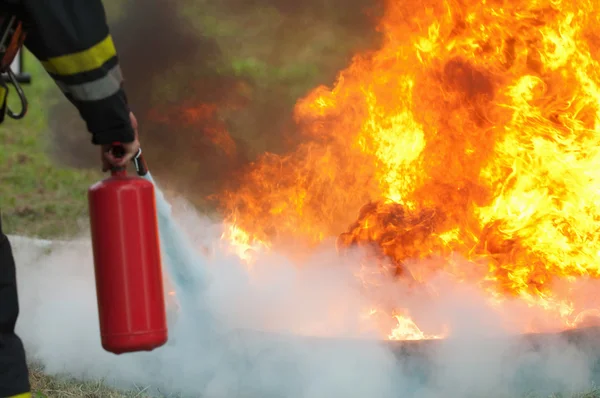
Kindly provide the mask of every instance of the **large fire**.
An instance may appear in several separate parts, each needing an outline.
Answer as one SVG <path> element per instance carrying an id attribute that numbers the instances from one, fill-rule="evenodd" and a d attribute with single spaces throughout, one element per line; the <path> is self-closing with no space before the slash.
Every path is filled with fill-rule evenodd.
<path id="1" fill-rule="evenodd" d="M 295 117 L 305 140 L 295 151 L 284 156 L 265 154 L 248 170 L 239 189 L 221 196 L 236 232 L 228 237 L 246 247 L 279 248 L 310 247 L 336 236 L 338 251 L 358 245 L 376 250 L 369 266 L 409 284 L 424 285 L 430 272 L 443 271 L 480 287 L 497 306 L 508 300 L 523 302 L 532 309 L 552 315 L 560 328 L 574 327 L 590 305 L 575 289 L 576 279 L 600 277 L 600 34 L 600 3 L 596 0 L 454 0 L 388 1 L 380 27 L 385 39 L 379 51 L 355 56 L 350 66 L 340 73 L 334 88 L 318 87 L 297 103 Z M 446 332 L 427 335 L 400 308 L 388 309 L 372 308 L 371 314 L 384 312 L 398 323 L 386 336 L 391 339 L 419 339 L 443 336 Z M 409 264 L 434 256 L 445 258 L 424 270 Z M 522 331 L 538 330 L 530 318 L 522 323 Z M 241 255 L 251 260 L 246 249 Z M 464 260 L 451 261 L 457 254 Z"/>

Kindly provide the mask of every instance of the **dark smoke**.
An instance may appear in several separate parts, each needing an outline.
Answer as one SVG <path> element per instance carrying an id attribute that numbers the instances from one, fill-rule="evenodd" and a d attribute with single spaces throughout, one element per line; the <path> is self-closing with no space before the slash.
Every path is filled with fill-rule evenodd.
<path id="1" fill-rule="evenodd" d="M 134 0 L 125 3 L 110 21 L 125 77 L 129 100 L 140 124 L 141 141 L 153 174 L 164 184 L 186 196 L 196 205 L 206 205 L 203 198 L 215 192 L 246 164 L 265 151 L 279 153 L 296 144 L 292 114 L 294 102 L 318 84 L 332 84 L 338 71 L 345 67 L 354 53 L 377 46 L 378 37 L 374 29 L 380 9 L 378 0 L 339 0 L 298 2 L 289 0 L 250 1 L 246 0 L 193 1 L 189 0 Z M 81 168 L 98 167 L 97 149 L 91 146 L 83 124 L 70 104 L 61 100 L 51 111 L 50 125 L 54 142 L 53 155 L 68 166 Z M 108 7 L 113 1 L 105 1 Z"/>

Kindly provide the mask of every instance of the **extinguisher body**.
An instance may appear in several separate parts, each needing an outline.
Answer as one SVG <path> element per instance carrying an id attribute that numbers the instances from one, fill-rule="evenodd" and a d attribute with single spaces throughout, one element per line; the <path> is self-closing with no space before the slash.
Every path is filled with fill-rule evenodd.
<path id="1" fill-rule="evenodd" d="M 113 173 L 110 177 L 91 186 L 88 191 L 91 233 L 102 346 L 107 351 L 117 354 L 140 351 L 150 351 L 165 344 L 168 338 L 167 324 L 154 186 L 151 182 L 137 176 L 128 176 L 122 171 Z"/>

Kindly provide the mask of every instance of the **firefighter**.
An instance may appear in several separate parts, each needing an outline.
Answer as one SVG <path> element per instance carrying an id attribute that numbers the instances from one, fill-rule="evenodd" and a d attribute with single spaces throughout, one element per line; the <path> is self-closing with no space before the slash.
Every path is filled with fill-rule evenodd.
<path id="1" fill-rule="evenodd" d="M 2 27 L 13 17 L 23 22 L 24 41 L 19 38 L 23 32 L 13 29 L 0 30 L 0 39 L 9 40 L 2 43 L 0 65 L 9 65 L 16 52 L 6 50 L 23 45 L 37 58 L 67 98 L 77 109 L 91 135 L 91 143 L 99 147 L 103 171 L 107 171 L 111 166 L 123 166 L 137 153 L 139 146 L 136 120 L 128 105 L 116 50 L 107 25 L 105 11 L 101 0 L 0 0 L 0 18 L 3 22 Z M 30 397 L 30 386 L 25 352 L 21 340 L 14 332 L 19 311 L 15 267 L 10 241 L 3 234 L 0 221 L 0 398 Z M 109 149 L 113 142 L 120 142 L 125 150 L 125 156 L 116 159 Z M 6 108 L 7 83 L 0 87 L 2 105 L 0 119 L 4 120 L 4 113 L 12 111 Z"/>

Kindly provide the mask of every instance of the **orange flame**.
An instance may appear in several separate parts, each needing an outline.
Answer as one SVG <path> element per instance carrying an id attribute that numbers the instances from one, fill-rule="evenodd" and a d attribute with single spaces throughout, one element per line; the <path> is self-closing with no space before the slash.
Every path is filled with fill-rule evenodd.
<path id="1" fill-rule="evenodd" d="M 201 122 L 204 124 L 202 131 L 202 138 L 206 140 L 216 147 L 222 150 L 226 156 L 232 157 L 236 154 L 237 150 L 236 144 L 229 134 L 224 124 L 217 116 L 218 106 L 215 104 L 182 104 L 177 104 L 177 106 L 170 107 L 162 106 L 151 109 L 148 114 L 148 118 L 157 123 L 171 126 L 175 123 L 179 123 L 183 125 L 195 125 Z"/>
<path id="2" fill-rule="evenodd" d="M 416 324 L 408 317 L 403 316 L 399 315 L 394 315 L 394 318 L 397 320 L 398 324 L 391 332 L 388 337 L 388 339 L 393 340 L 412 340 L 435 339 L 439 339 L 445 337 L 445 334 L 437 335 L 428 335 L 422 332 Z"/>
<path id="3" fill-rule="evenodd" d="M 242 230 L 235 224 L 229 224 L 220 238 L 228 243 L 227 248 L 241 259 L 250 267 L 255 263 L 257 254 L 268 250 L 269 246 L 262 242 L 252 239 L 248 233 Z"/>
<path id="4" fill-rule="evenodd" d="M 379 51 L 355 56 L 350 66 L 341 72 L 333 89 L 318 87 L 296 105 L 295 118 L 306 141 L 293 152 L 283 156 L 265 154 L 248 170 L 238 190 L 222 194 L 222 202 L 239 230 L 246 231 L 249 240 L 268 242 L 272 247 L 283 247 L 291 243 L 313 245 L 335 235 L 341 250 L 355 245 L 373 248 L 394 263 L 394 276 L 418 285 L 426 283 L 427 273 L 407 266 L 407 261 L 441 254 L 450 260 L 438 263 L 437 268 L 483 288 L 494 303 L 517 300 L 560 319 L 561 327 L 575 327 L 578 314 L 590 308 L 573 287 L 578 277 L 600 278 L 600 46 L 597 28 L 600 22 L 600 1 L 419 0 L 404 2 L 389 0 L 380 28 L 385 40 Z M 399 317 L 401 333 L 389 332 L 389 338 L 427 338 L 410 319 Z M 467 260 L 459 266 L 450 261 L 451 253 L 458 253 Z M 522 330 L 531 330 L 531 322 L 523 320 Z"/>

